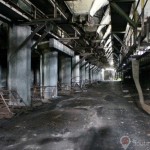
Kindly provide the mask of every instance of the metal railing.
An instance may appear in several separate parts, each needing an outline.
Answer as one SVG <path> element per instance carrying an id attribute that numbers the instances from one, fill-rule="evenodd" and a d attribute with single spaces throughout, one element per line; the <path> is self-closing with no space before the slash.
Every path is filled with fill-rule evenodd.
<path id="1" fill-rule="evenodd" d="M 7 117 L 5 118 L 9 117 L 8 118 L 12 117 L 15 113 L 15 109 L 22 108 L 24 108 L 26 106 L 24 102 L 23 102 L 21 97 L 19 95 L 16 90 L 7 90 L 5 87 L 4 89 L 0 89 L 0 118 L 4 118 Z"/>
<path id="2" fill-rule="evenodd" d="M 33 86 L 31 89 L 31 98 L 32 102 L 35 101 L 42 101 L 44 99 L 51 99 L 56 97 L 57 90 L 57 86 Z"/>

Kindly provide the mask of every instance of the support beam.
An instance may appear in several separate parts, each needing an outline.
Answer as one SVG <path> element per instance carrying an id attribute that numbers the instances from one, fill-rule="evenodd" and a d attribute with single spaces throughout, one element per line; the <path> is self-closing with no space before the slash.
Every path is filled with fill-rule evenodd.
<path id="1" fill-rule="evenodd" d="M 54 27 L 50 24 L 46 29 L 45 33 L 43 33 L 41 37 L 35 42 L 31 48 L 31 50 L 35 50 L 34 49 L 38 44 L 39 43 L 49 34 L 49 30 L 50 32 L 53 28 Z"/>
<path id="2" fill-rule="evenodd" d="M 87 62 L 83 63 L 83 65 L 79 68 L 81 68 L 87 65 L 89 63 Z"/>
<path id="3" fill-rule="evenodd" d="M 42 19 L 36 19 L 32 20 L 29 22 L 20 23 L 19 25 L 25 26 L 30 25 L 32 25 L 41 24 L 41 25 L 46 23 L 50 23 L 56 21 L 61 21 L 61 18 L 46 18 Z"/>
<path id="4" fill-rule="evenodd" d="M 120 38 L 115 34 L 113 34 L 113 36 L 118 42 L 119 40 L 119 42 L 122 46 L 126 48 L 126 46 Z"/>
<path id="5" fill-rule="evenodd" d="M 66 38 L 60 38 L 59 41 L 60 41 L 73 40 L 79 40 L 79 37 L 70 37 Z"/>
<path id="6" fill-rule="evenodd" d="M 123 10 L 114 2 L 110 2 L 111 7 L 120 15 L 125 19 L 127 20 L 130 25 L 134 28 L 136 28 L 136 25 L 133 20 L 131 20 L 128 16 L 124 11 L 125 10 Z"/>
<path id="7" fill-rule="evenodd" d="M 120 53 L 120 50 L 114 45 L 112 45 L 113 48 L 119 53 Z"/>

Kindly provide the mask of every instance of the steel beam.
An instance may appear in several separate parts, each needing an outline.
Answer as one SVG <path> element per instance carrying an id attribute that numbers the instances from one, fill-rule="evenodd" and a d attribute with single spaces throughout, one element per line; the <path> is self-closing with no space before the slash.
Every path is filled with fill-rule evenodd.
<path id="1" fill-rule="evenodd" d="M 35 50 L 34 49 L 38 44 L 39 43 L 49 34 L 49 32 L 52 28 L 52 26 L 50 24 L 46 29 L 45 33 L 43 33 L 41 37 L 35 42 L 31 48 L 31 50 Z"/>
<path id="2" fill-rule="evenodd" d="M 131 19 L 129 17 L 124 11 L 125 10 L 123 10 L 114 2 L 110 2 L 111 7 L 120 15 L 125 19 L 126 19 L 129 24 L 134 28 L 136 28 L 136 26 L 135 22 Z"/>
<path id="3" fill-rule="evenodd" d="M 119 53 L 120 53 L 120 51 L 115 45 L 111 46 Z"/>
<path id="4" fill-rule="evenodd" d="M 122 46 L 126 47 L 126 46 L 120 38 L 115 34 L 113 34 L 113 36 L 116 40 L 117 38 L 117 42 L 118 40 L 119 42 Z"/>
<path id="5" fill-rule="evenodd" d="M 4 5 L 5 7 L 11 10 L 25 19 L 30 21 L 30 18 L 28 17 L 23 13 L 19 10 L 17 9 L 20 7 L 16 8 L 8 3 L 8 2 L 3 1 L 5 0 L 0 0 L 0 4 Z"/>
<path id="6" fill-rule="evenodd" d="M 90 62 L 86 62 L 79 68 L 81 68 L 89 63 Z"/>
<path id="7" fill-rule="evenodd" d="M 96 66 L 95 65 L 91 67 L 90 70 L 93 70 Z"/>
<path id="8" fill-rule="evenodd" d="M 60 38 L 59 41 L 72 40 L 79 40 L 79 37 L 70 37 L 66 38 Z"/>
<path id="9" fill-rule="evenodd" d="M 29 22 L 20 23 L 19 25 L 24 25 L 22 26 L 26 25 L 30 25 L 43 24 L 55 21 L 61 21 L 61 18 L 47 18 L 43 19 L 36 19 L 32 20 Z"/>

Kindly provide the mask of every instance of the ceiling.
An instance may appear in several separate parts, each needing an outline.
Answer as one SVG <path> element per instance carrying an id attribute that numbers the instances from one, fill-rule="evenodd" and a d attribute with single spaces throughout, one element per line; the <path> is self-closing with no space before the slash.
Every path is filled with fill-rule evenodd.
<path id="1" fill-rule="evenodd" d="M 82 57 L 88 53 L 91 53 L 90 57 L 87 57 L 86 60 L 99 67 L 109 66 L 110 61 L 114 61 L 115 68 L 118 64 L 118 58 L 120 54 L 121 46 L 122 46 L 118 39 L 113 37 L 113 33 L 117 37 L 122 41 L 123 41 L 124 36 L 126 29 L 127 24 L 127 20 L 121 15 L 117 12 L 111 4 L 114 3 L 121 9 L 124 11 L 127 16 L 129 16 L 131 9 L 132 3 L 133 5 L 134 0 L 113 0 L 109 2 L 108 0 L 47 0 L 10 0 L 6 3 L 14 7 L 23 14 L 27 16 L 26 18 L 22 15 L 15 12 L 13 14 L 13 10 L 9 8 L 9 9 L 0 2 L 0 9 L 2 10 L 2 14 L 12 20 L 12 22 L 18 23 L 24 23 L 28 22 L 32 22 L 31 27 L 32 25 L 33 30 L 40 22 L 35 20 L 39 19 L 43 21 L 50 18 L 54 28 L 53 33 L 54 37 L 56 37 L 69 47 L 73 49 L 76 53 L 81 55 Z M 42 40 L 47 41 L 52 35 L 48 35 Z M 45 30 L 44 28 L 37 34 L 41 34 Z M 108 39 L 111 39 L 111 43 L 106 44 Z M 62 40 L 62 34 L 64 38 L 68 38 L 68 40 Z M 36 8 L 36 18 L 34 17 Z M 33 24 L 34 20 L 37 23 Z M 100 29 L 98 33 L 98 29 Z"/>
<path id="2" fill-rule="evenodd" d="M 89 14 L 91 8 L 94 0 L 78 0 L 74 1 L 66 1 L 65 3 L 71 12 L 75 15 L 82 15 L 80 14 L 85 15 Z"/>

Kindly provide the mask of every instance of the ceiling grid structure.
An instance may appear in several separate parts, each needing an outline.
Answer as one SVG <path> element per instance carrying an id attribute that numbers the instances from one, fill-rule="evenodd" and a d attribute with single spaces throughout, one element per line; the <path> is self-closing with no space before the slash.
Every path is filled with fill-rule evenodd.
<path id="1" fill-rule="evenodd" d="M 135 40 L 132 34 L 132 39 L 124 40 L 127 35 L 128 29 L 132 29 L 134 33 L 136 28 L 137 34 L 136 36 L 140 35 L 141 26 L 145 25 L 139 22 L 137 26 L 134 20 L 134 12 L 132 12 L 133 6 L 139 3 L 139 0 L 110 0 L 112 1 L 104 0 L 41 0 L 37 1 L 33 0 L 11 0 L 6 2 L 5 0 L 0 0 L 0 9 L 3 11 L 0 15 L 1 19 L 11 23 L 24 24 L 31 26 L 33 30 L 39 25 L 46 23 L 51 24 L 53 29 L 45 35 L 41 42 L 45 42 L 49 40 L 49 38 L 55 38 L 68 47 L 73 49 L 75 53 L 80 54 L 81 56 L 85 53 L 91 53 L 91 57 L 87 57 L 87 61 L 95 63 L 93 65 L 99 64 L 103 64 L 101 67 L 107 66 L 114 61 L 114 67 L 118 67 L 120 65 L 118 59 L 124 52 L 123 57 L 128 53 Z M 148 7 L 150 2 L 148 0 L 145 9 L 145 23 L 149 15 Z M 45 27 L 36 33 L 35 40 L 39 39 L 39 38 L 45 31 Z M 141 5 L 138 5 L 137 10 L 137 15 L 139 18 L 141 11 Z M 128 42 L 132 45 L 127 46 Z M 128 34 L 128 38 L 131 33 Z"/>

